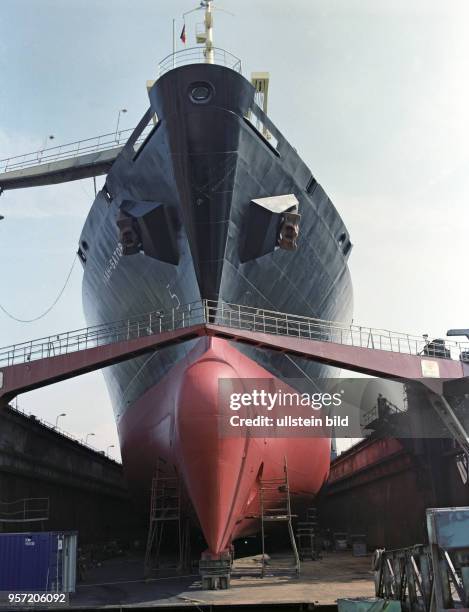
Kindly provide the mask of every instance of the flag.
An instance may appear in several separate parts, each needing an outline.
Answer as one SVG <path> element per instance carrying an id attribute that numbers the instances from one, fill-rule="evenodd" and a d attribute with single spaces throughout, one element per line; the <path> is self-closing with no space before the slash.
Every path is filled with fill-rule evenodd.
<path id="1" fill-rule="evenodd" d="M 181 32 L 180 38 L 183 43 L 186 44 L 186 38 L 185 23 Z"/>

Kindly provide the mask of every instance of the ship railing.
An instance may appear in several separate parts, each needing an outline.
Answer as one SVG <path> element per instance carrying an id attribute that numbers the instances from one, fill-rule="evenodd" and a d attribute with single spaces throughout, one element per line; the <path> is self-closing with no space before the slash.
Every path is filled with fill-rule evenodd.
<path id="1" fill-rule="evenodd" d="M 15 171 L 34 166 L 38 166 L 93 153 L 98 153 L 124 146 L 134 130 L 133 128 L 113 132 L 53 147 L 45 148 L 25 154 L 10 157 L 0 160 L 0 174 Z M 136 151 L 144 141 L 153 127 L 153 122 L 150 122 L 146 128 L 141 133 L 134 146 Z"/>
<path id="2" fill-rule="evenodd" d="M 73 352 L 176 330 L 195 325 L 210 323 L 221 326 L 264 333 L 387 351 L 411 355 L 419 355 L 437 358 L 455 359 L 469 362 L 469 343 L 464 343 L 439 339 L 431 340 L 426 337 L 344 323 L 323 320 L 304 316 L 215 301 L 205 300 L 178 306 L 167 311 L 159 310 L 111 323 L 88 327 L 21 343 L 0 349 L 0 366 L 8 366 L 66 354 Z"/>
<path id="3" fill-rule="evenodd" d="M 0 523 L 44 521 L 49 519 L 49 513 L 50 503 L 49 498 L 24 498 L 8 502 L 0 501 Z"/>
<path id="4" fill-rule="evenodd" d="M 192 325 L 204 323 L 204 309 L 203 302 L 199 301 L 167 311 L 157 310 L 119 321 L 84 328 L 57 334 L 17 344 L 0 349 L 0 366 L 9 366 L 41 359 L 55 357 L 78 351 L 135 339 L 178 329 Z"/>
<path id="5" fill-rule="evenodd" d="M 382 416 L 380 407 L 377 402 L 370 410 L 366 412 L 361 415 L 361 424 L 363 428 L 366 428 L 373 423 L 378 423 L 381 416 Z M 395 415 L 404 414 L 408 411 L 408 407 L 406 399 L 404 401 L 404 406 L 402 408 L 383 398 L 386 403 L 386 417 L 390 415 Z"/>
<path id="6" fill-rule="evenodd" d="M 469 343 L 438 339 L 432 340 L 425 336 L 419 336 L 382 329 L 376 329 L 364 326 L 330 321 L 233 304 L 212 302 L 208 301 L 206 305 L 206 316 L 207 320 L 224 326 L 264 333 L 297 337 L 358 347 L 389 351 L 404 354 L 453 359 L 469 362 Z"/>
<path id="7" fill-rule="evenodd" d="M 159 62 L 158 69 L 158 76 L 160 77 L 164 74 L 176 68 L 181 66 L 194 64 L 207 63 L 204 53 L 205 47 L 192 47 L 172 53 Z M 221 48 L 213 47 L 213 63 L 219 65 L 227 67 L 237 72 L 242 73 L 241 60 L 229 52 Z"/>

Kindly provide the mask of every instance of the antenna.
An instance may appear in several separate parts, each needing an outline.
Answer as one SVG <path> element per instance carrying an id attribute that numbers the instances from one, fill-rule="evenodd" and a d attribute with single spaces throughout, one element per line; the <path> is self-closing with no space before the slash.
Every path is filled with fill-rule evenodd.
<path id="1" fill-rule="evenodd" d="M 212 4 L 213 0 L 201 0 L 200 4 L 200 8 L 205 9 L 203 29 L 199 29 L 196 25 L 196 40 L 197 44 L 204 44 L 205 46 L 204 52 L 205 62 L 212 64 L 214 63 L 213 27 L 213 15 Z"/>
<path id="2" fill-rule="evenodd" d="M 198 8 L 183 13 L 183 19 L 189 14 L 199 10 L 203 10 L 205 11 L 203 24 L 198 24 L 196 27 L 196 44 L 205 44 L 204 53 L 205 62 L 208 63 L 213 64 L 215 60 L 214 54 L 213 33 L 213 12 L 216 10 L 227 13 L 232 16 L 234 14 L 221 8 L 213 6 L 213 0 L 201 0 Z M 203 27 L 198 28 L 199 25 Z"/>
<path id="3" fill-rule="evenodd" d="M 212 4 L 212 0 L 205 0 L 205 17 L 204 21 L 205 25 L 206 41 L 204 54 L 206 63 L 214 64 L 213 30 L 213 21 Z"/>

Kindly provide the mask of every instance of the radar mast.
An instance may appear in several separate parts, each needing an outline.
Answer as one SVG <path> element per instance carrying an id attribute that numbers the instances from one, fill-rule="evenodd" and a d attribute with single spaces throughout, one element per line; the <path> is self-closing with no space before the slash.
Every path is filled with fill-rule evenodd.
<path id="1" fill-rule="evenodd" d="M 197 27 L 196 34 L 196 42 L 205 45 L 204 54 L 206 64 L 207 63 L 213 64 L 214 62 L 213 28 L 213 10 L 212 6 L 213 0 L 202 0 L 200 6 L 205 9 L 204 21 L 203 26 L 203 30 Z"/>

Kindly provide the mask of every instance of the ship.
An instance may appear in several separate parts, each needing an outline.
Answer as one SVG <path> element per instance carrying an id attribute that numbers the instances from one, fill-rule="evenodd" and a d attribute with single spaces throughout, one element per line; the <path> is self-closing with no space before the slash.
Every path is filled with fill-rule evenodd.
<path id="1" fill-rule="evenodd" d="M 334 321 L 351 322 L 353 302 L 352 283 L 347 263 L 352 247 L 349 232 L 332 202 L 303 160 L 258 104 L 260 88 L 242 75 L 241 61 L 213 45 L 213 0 L 204 0 L 200 7 L 205 16 L 199 46 L 175 52 L 160 64 L 159 78 L 148 86 L 149 108 L 112 165 L 102 189 L 97 194 L 80 235 L 78 252 L 83 268 L 83 306 L 88 326 L 125 319 L 147 312 L 167 312 L 206 300 L 216 304 L 231 304 Z M 327 366 L 224 339 L 202 337 L 167 346 L 148 355 L 106 368 L 104 374 L 115 414 L 125 475 L 136 500 L 147 500 L 158 460 L 175 469 L 181 479 L 212 558 L 225 554 L 235 540 L 258 530 L 260 478 L 280 478 L 288 461 L 289 484 L 293 505 L 314 497 L 329 476 L 331 437 L 287 438 L 221 437 L 216 425 L 219 414 L 219 381 L 226 379 L 266 379 L 276 387 L 293 379 L 308 382 L 331 374 Z M 138 148 L 134 147 L 147 129 L 147 136 Z"/>

